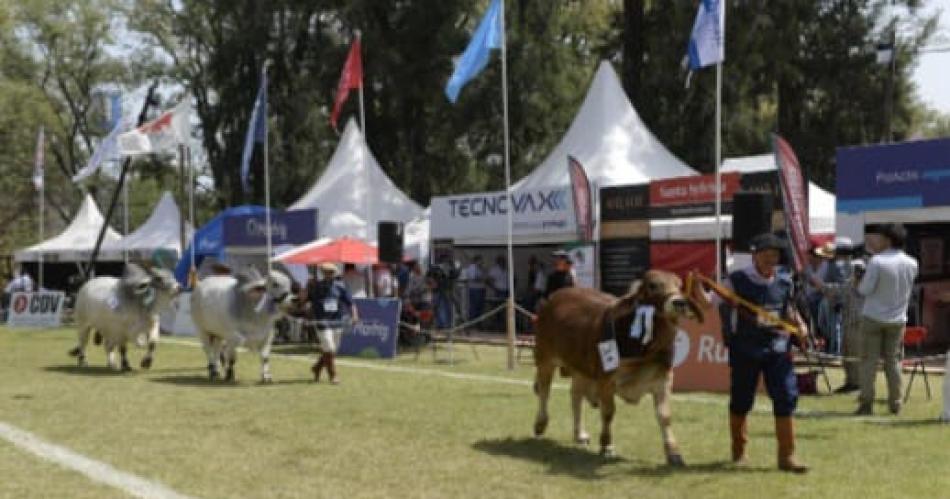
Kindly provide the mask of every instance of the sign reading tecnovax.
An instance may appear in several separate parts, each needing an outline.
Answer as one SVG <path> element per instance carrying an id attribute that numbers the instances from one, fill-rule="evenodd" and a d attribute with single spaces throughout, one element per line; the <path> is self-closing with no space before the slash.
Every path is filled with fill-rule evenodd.
<path id="1" fill-rule="evenodd" d="M 432 237 L 461 239 L 502 237 L 506 234 L 507 210 L 512 209 L 513 221 L 513 234 L 518 235 L 547 235 L 574 234 L 576 225 L 573 209 L 573 202 L 568 187 L 525 191 L 514 191 L 510 197 L 504 192 L 477 193 L 450 197 L 436 197 L 432 199 Z"/>
<path id="2" fill-rule="evenodd" d="M 64 292 L 38 292 L 30 293 L 16 292 L 11 296 L 7 326 L 18 327 L 58 327 L 61 323 L 61 317 L 65 299 Z"/>

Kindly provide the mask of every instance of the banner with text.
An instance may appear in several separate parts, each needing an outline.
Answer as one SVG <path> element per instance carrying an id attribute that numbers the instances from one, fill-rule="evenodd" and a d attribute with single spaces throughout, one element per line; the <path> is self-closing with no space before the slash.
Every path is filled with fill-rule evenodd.
<path id="1" fill-rule="evenodd" d="M 304 244 L 314 241 L 318 237 L 317 226 L 317 209 L 306 209 L 285 212 L 271 211 L 271 233 L 273 246 Z M 224 219 L 224 242 L 225 246 L 244 247 L 261 247 L 266 245 L 267 229 L 266 214 L 261 214 L 230 216 Z"/>
<path id="2" fill-rule="evenodd" d="M 60 326 L 65 297 L 64 292 L 39 292 L 29 293 L 17 292 L 12 294 L 8 316 L 7 325 L 13 327 L 39 327 L 43 328 Z"/>
<path id="3" fill-rule="evenodd" d="M 572 195 L 569 187 L 512 192 L 510 202 L 505 192 L 501 191 L 432 198 L 431 211 L 431 237 L 436 238 L 450 238 L 459 241 L 478 239 L 500 239 L 506 236 L 507 217 L 508 209 L 513 208 L 513 235 L 518 236 L 531 236 L 542 237 L 560 236 L 573 240 L 576 236 L 576 223 Z"/>
<path id="4" fill-rule="evenodd" d="M 341 355 L 390 359 L 395 358 L 397 350 L 398 331 L 401 302 L 396 299 L 357 299 L 353 301 L 357 308 L 360 320 L 354 324 L 342 337 L 338 352 Z"/>

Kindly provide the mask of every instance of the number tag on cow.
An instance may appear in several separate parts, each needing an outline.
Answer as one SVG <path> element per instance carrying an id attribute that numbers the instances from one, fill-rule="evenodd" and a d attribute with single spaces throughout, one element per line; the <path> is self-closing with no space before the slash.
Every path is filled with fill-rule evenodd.
<path id="1" fill-rule="evenodd" d="M 631 325 L 630 330 L 630 337 L 634 339 L 642 339 L 643 344 L 649 343 L 652 338 L 653 326 L 653 320 L 655 312 L 655 308 L 649 305 L 637 307 L 636 312 L 635 319 Z"/>
<path id="2" fill-rule="evenodd" d="M 119 302 L 118 298 L 114 295 L 108 298 L 107 302 L 107 306 L 112 310 L 116 310 L 119 306 Z"/>
<path id="3" fill-rule="evenodd" d="M 619 365 L 619 353 L 616 340 L 610 339 L 599 343 L 598 346 L 602 365 L 605 372 L 616 370 Z"/>
<path id="4" fill-rule="evenodd" d="M 325 313 L 336 313 L 338 310 L 338 304 L 337 300 L 332 298 L 328 298 L 323 301 L 323 309 Z"/>

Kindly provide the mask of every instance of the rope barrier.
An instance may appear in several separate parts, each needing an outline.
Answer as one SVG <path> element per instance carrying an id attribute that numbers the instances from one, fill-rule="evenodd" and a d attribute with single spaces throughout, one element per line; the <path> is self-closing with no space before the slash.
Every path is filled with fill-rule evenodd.
<path id="1" fill-rule="evenodd" d="M 846 356 L 821 352 L 815 352 L 811 353 L 820 358 L 828 360 L 838 360 L 844 362 L 860 362 L 864 360 L 860 357 Z M 948 355 L 946 354 L 938 354 L 920 357 L 904 357 L 903 360 L 910 360 L 924 362 L 939 361 L 941 362 L 945 361 Z"/>

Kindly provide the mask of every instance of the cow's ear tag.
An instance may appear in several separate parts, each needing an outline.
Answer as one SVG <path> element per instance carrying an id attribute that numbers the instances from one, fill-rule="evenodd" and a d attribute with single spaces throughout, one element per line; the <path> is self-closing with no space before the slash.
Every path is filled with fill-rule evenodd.
<path id="1" fill-rule="evenodd" d="M 619 353 L 617 343 L 615 339 L 610 339 L 599 343 L 598 346 L 602 365 L 605 372 L 610 372 L 616 370 L 619 365 Z"/>

